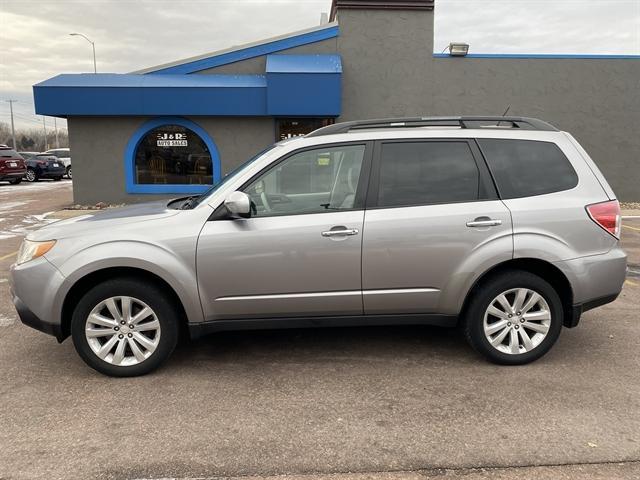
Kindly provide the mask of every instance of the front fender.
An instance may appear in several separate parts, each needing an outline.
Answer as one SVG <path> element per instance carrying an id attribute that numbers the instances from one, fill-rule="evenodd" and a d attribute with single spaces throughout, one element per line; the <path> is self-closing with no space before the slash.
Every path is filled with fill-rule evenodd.
<path id="1" fill-rule="evenodd" d="M 67 258 L 63 263 L 57 264 L 55 258 L 49 259 L 59 270 L 65 278 L 62 283 L 55 298 L 52 312 L 58 324 L 62 319 L 62 309 L 65 298 L 73 286 L 81 279 L 87 275 L 104 269 L 117 267 L 134 268 L 149 272 L 158 276 L 171 286 L 180 299 L 184 308 L 189 322 L 199 323 L 203 321 L 203 314 L 199 299 L 195 269 L 195 247 L 187 259 L 166 248 L 151 243 L 139 241 L 110 241 L 88 247 Z"/>

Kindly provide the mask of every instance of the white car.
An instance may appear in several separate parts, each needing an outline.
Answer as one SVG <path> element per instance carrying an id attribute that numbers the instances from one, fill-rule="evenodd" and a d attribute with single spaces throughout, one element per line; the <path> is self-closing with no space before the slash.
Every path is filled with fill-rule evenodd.
<path id="1" fill-rule="evenodd" d="M 72 179 L 72 172 L 71 161 L 70 148 L 57 148 L 48 150 L 44 153 L 57 157 L 60 162 L 65 166 L 65 175 L 70 179 Z"/>

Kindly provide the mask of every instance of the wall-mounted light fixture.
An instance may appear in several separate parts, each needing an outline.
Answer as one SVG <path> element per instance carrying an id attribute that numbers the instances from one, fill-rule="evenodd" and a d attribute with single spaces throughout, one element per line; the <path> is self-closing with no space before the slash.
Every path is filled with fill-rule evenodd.
<path id="1" fill-rule="evenodd" d="M 469 44 L 463 43 L 450 43 L 448 47 L 450 57 L 451 56 L 465 56 L 468 54 L 469 48 Z"/>

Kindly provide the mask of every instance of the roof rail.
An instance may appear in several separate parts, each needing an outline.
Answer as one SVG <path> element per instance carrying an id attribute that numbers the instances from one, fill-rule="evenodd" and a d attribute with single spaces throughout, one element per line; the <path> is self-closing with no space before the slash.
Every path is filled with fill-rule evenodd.
<path id="1" fill-rule="evenodd" d="M 320 128 L 306 135 L 308 137 L 312 137 L 343 133 L 347 133 L 354 130 L 385 128 L 439 127 L 456 127 L 465 129 L 476 128 L 510 128 L 527 130 L 550 131 L 559 131 L 553 125 L 538 119 L 525 117 L 507 116 L 453 116 L 449 117 L 414 117 L 377 119 L 343 122 Z"/>

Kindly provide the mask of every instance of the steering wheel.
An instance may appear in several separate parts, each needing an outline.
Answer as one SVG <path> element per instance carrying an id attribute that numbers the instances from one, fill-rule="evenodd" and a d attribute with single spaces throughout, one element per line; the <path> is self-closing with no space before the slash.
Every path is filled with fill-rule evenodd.
<path id="1" fill-rule="evenodd" d="M 268 198 L 266 193 L 264 190 L 260 193 L 260 197 L 263 205 L 264 210 L 268 213 L 272 211 L 272 208 L 268 200 Z"/>

